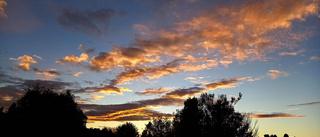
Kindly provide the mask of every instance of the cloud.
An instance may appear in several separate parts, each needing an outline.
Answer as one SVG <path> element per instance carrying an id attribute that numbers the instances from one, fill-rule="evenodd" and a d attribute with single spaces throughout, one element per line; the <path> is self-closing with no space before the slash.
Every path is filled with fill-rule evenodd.
<path id="1" fill-rule="evenodd" d="M 0 103 L 2 108 L 3 106 L 5 110 L 8 109 L 11 104 L 16 101 L 21 97 L 22 97 L 22 94 L 23 96 L 25 92 L 17 88 L 16 86 L 12 85 L 7 85 L 9 86 L 1 87 L 0 88 Z"/>
<path id="2" fill-rule="evenodd" d="M 152 79 L 159 78 L 166 75 L 170 75 L 175 73 L 191 71 L 196 71 L 205 69 L 209 69 L 218 65 L 217 61 L 207 58 L 194 58 L 194 57 L 189 55 L 189 56 L 180 59 L 176 59 L 163 65 L 154 67 L 146 68 L 141 68 L 129 70 L 119 73 L 116 78 L 112 80 L 112 83 L 116 85 L 121 83 L 127 81 L 133 80 L 137 78 L 146 77 L 149 79 Z"/>
<path id="3" fill-rule="evenodd" d="M 34 60 L 31 56 L 25 55 L 23 56 L 21 56 L 16 59 L 14 58 L 10 58 L 10 60 L 13 60 L 18 61 L 18 66 L 17 66 L 18 68 L 23 70 L 26 71 L 30 71 L 30 64 L 33 64 L 38 62 Z"/>
<path id="4" fill-rule="evenodd" d="M 147 100 L 142 100 L 130 102 L 122 104 L 108 105 L 83 104 L 79 104 L 79 105 L 84 112 L 88 117 L 89 122 L 90 121 L 132 121 L 147 120 L 151 120 L 152 118 L 160 116 L 173 117 L 173 115 L 171 114 L 162 113 L 151 109 L 154 106 L 170 106 L 175 105 L 182 106 L 184 101 L 185 100 L 174 98 L 160 98 L 153 99 Z"/>
<path id="5" fill-rule="evenodd" d="M 76 77 L 84 73 L 82 72 L 78 72 L 72 75 L 75 76 L 76 76 Z"/>
<path id="6" fill-rule="evenodd" d="M 308 59 L 315 61 L 316 61 L 320 60 L 320 58 L 317 56 L 313 56 Z"/>
<path id="7" fill-rule="evenodd" d="M 200 94 L 206 92 L 205 89 L 206 88 L 198 87 L 190 87 L 192 88 L 187 88 L 177 89 L 171 92 L 164 95 L 163 97 L 172 98 L 179 98 L 188 97 L 192 97 L 198 94 Z"/>
<path id="8" fill-rule="evenodd" d="M 304 116 L 300 116 L 291 114 L 283 113 L 271 113 L 269 114 L 253 114 L 251 115 L 253 119 L 254 118 L 297 118 L 306 117 Z"/>
<path id="9" fill-rule="evenodd" d="M 239 80 L 243 80 L 249 78 L 247 77 L 241 77 L 237 78 L 227 79 L 222 79 L 221 81 L 213 83 L 209 83 L 205 85 L 206 88 L 210 90 L 214 90 L 218 88 L 232 88 L 241 83 L 238 83 Z"/>
<path id="10" fill-rule="evenodd" d="M 8 5 L 7 4 L 6 1 L 2 0 L 0 0 L 0 17 L 7 17 L 7 16 L 4 10 L 4 7 Z"/>
<path id="11" fill-rule="evenodd" d="M 81 43 L 78 47 L 78 49 L 86 53 L 87 54 L 93 54 L 95 50 L 96 49 L 90 48 L 91 49 L 86 49 Z"/>
<path id="12" fill-rule="evenodd" d="M 123 95 L 123 91 L 130 91 L 128 92 L 133 91 L 129 89 L 124 87 L 118 87 L 114 85 L 106 85 L 102 87 L 87 87 L 80 89 L 72 91 L 72 92 L 76 94 L 87 93 L 91 94 L 96 93 L 102 93 L 108 95 L 112 94 L 113 93 L 120 95 Z"/>
<path id="13" fill-rule="evenodd" d="M 292 52 L 283 52 L 279 53 L 280 56 L 291 55 L 291 56 L 295 56 L 299 54 L 304 52 L 304 50 L 298 50 L 300 51 Z"/>
<path id="14" fill-rule="evenodd" d="M 40 60 L 42 60 L 42 57 L 35 55 L 33 55 L 33 57 L 38 58 Z"/>
<path id="15" fill-rule="evenodd" d="M 68 88 L 77 87 L 77 83 L 67 82 L 58 81 L 44 80 L 27 80 L 7 75 L 0 71 L 0 83 L 4 84 L 0 89 L 0 103 L 4 108 L 5 109 L 9 108 L 10 105 L 15 102 L 21 97 L 25 94 L 25 89 L 31 88 L 37 85 L 38 83 L 40 87 L 42 87 L 52 89 L 57 92 L 61 92 L 67 89 Z"/>
<path id="16" fill-rule="evenodd" d="M 146 25 L 136 24 L 133 27 L 142 33 L 150 32 L 147 38 L 135 34 L 135 39 L 125 48 L 114 46 L 112 52 L 100 52 L 99 55 L 92 58 L 89 68 L 94 71 L 107 70 L 117 67 L 126 68 L 145 68 L 146 64 L 156 62 L 161 60 L 161 56 L 181 57 L 206 50 L 206 56 L 210 53 L 215 53 L 214 55 L 221 58 L 212 61 L 212 63 L 218 63 L 227 66 L 235 60 L 247 60 L 262 59 L 265 53 L 288 46 L 287 41 L 295 42 L 301 40 L 301 38 L 293 38 L 293 35 L 299 35 L 291 32 L 292 22 L 298 20 L 303 21 L 307 16 L 318 14 L 318 9 L 317 2 L 303 1 L 288 2 L 285 0 L 276 0 L 272 1 L 250 1 L 242 6 L 238 6 L 238 4 L 218 7 L 219 8 L 211 8 L 198 13 L 194 17 L 184 18 L 173 23 L 175 25 L 157 30 L 151 30 Z M 202 70 L 204 66 L 186 65 L 184 69 Z M 287 32 L 291 35 L 281 35 L 281 32 Z M 283 55 L 290 53 L 284 52 Z"/>
<path id="17" fill-rule="evenodd" d="M 148 26 L 140 24 L 134 24 L 133 27 L 136 31 L 137 30 L 140 34 L 145 35 L 152 33 L 151 32 L 151 31 Z"/>
<path id="18" fill-rule="evenodd" d="M 40 70 L 36 68 L 33 68 L 33 71 L 37 73 L 36 74 L 40 75 L 44 75 L 44 78 L 48 80 L 49 79 L 53 77 L 56 77 L 57 75 L 61 75 L 59 72 L 51 70 Z"/>
<path id="19" fill-rule="evenodd" d="M 88 55 L 85 53 L 83 53 L 79 56 L 81 57 L 77 57 L 73 55 L 69 55 L 61 59 L 56 59 L 56 63 L 64 64 L 67 63 L 74 63 L 87 62 L 88 60 Z"/>
<path id="20" fill-rule="evenodd" d="M 166 87 L 163 88 L 155 89 L 150 88 L 152 89 L 146 89 L 145 91 L 141 92 L 135 92 L 135 94 L 142 95 L 148 95 L 161 94 L 166 92 L 172 88 Z"/>
<path id="21" fill-rule="evenodd" d="M 316 101 L 318 102 L 311 102 L 299 104 L 287 105 L 290 106 L 298 106 L 311 105 L 320 104 L 320 101 Z"/>
<path id="22" fill-rule="evenodd" d="M 114 17 L 119 17 L 124 15 L 125 14 L 118 13 L 115 11 L 116 10 L 103 8 L 95 11 L 91 11 L 87 10 L 83 11 L 76 9 L 63 9 L 62 13 L 57 17 L 57 20 L 60 25 L 64 28 L 68 29 L 75 32 L 80 32 L 90 36 L 101 36 L 105 34 L 108 29 L 109 20 Z"/>
<path id="23" fill-rule="evenodd" d="M 158 60 L 158 58 L 154 56 L 149 56 L 147 52 L 142 49 L 132 47 L 124 48 L 114 46 L 111 52 L 100 52 L 98 56 L 95 56 L 91 59 L 89 69 L 95 71 L 106 70 L 117 67 L 133 67 L 147 63 L 154 62 Z"/>
<path id="24" fill-rule="evenodd" d="M 17 77 L 11 76 L 6 74 L 2 71 L 0 69 L 0 83 L 5 84 L 18 84 L 24 81 L 22 80 L 24 79 Z"/>
<path id="25" fill-rule="evenodd" d="M 284 76 L 285 77 L 289 75 L 290 74 L 284 71 L 274 70 L 269 70 L 267 73 L 268 76 L 272 79 L 276 79 L 281 76 Z"/>

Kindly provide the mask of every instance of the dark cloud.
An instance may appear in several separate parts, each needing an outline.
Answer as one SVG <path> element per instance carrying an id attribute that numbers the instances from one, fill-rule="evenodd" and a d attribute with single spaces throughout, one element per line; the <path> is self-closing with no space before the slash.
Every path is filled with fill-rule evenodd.
<path id="1" fill-rule="evenodd" d="M 100 36 L 104 34 L 105 34 L 108 29 L 108 23 L 111 18 L 118 16 L 120 16 L 121 15 L 114 10 L 112 9 L 101 9 L 94 11 L 88 11 L 90 10 L 83 11 L 76 9 L 63 9 L 62 13 L 59 15 L 57 19 L 59 24 L 63 27 L 71 30 L 77 32 L 81 32 L 91 36 Z"/>
<path id="2" fill-rule="evenodd" d="M 23 80 L 23 79 L 20 78 L 7 75 L 2 71 L 0 69 L 0 83 L 5 84 L 5 83 L 8 84 L 18 84 L 24 81 Z"/>
<path id="3" fill-rule="evenodd" d="M 26 90 L 26 89 L 31 88 L 39 84 L 40 87 L 49 88 L 54 90 L 60 92 L 67 89 L 68 88 L 75 88 L 78 86 L 77 83 L 67 82 L 58 81 L 42 80 L 27 80 L 7 75 L 0 71 L 0 83 L 4 85 L 0 88 L 0 107 L 2 106 L 6 109 L 13 103 L 17 101 L 19 98 L 23 96 Z"/>
<path id="4" fill-rule="evenodd" d="M 22 90 L 17 88 L 17 86 L 9 85 L 8 86 L 2 87 L 0 87 L 0 105 L 1 103 L 0 107 L 4 107 L 4 110 L 8 109 L 11 104 L 16 101 L 21 97 L 24 95 L 25 91 Z"/>
<path id="5" fill-rule="evenodd" d="M 309 105 L 320 104 L 320 101 L 316 101 L 318 102 L 311 102 L 298 104 L 288 105 L 289 106 L 300 106 Z"/>
<path id="6" fill-rule="evenodd" d="M 71 82 L 54 81 L 48 80 L 23 80 L 25 81 L 21 84 L 19 86 L 23 89 L 30 87 L 32 87 L 38 85 L 41 87 L 53 89 L 55 91 L 62 91 L 67 89 L 68 88 L 73 88 L 79 85 L 75 84 L 77 83 Z"/>
<path id="7" fill-rule="evenodd" d="M 146 100 L 135 101 L 138 103 L 150 106 L 173 106 L 171 105 L 178 106 L 183 106 L 184 100 L 179 98 L 170 98 L 160 97 L 162 98 L 158 98 Z"/>
<path id="8" fill-rule="evenodd" d="M 251 116 L 254 118 L 295 118 L 306 117 L 304 116 L 300 116 L 291 114 L 283 113 L 273 113 L 269 114 L 252 114 Z"/>
<path id="9" fill-rule="evenodd" d="M 33 68 L 33 71 L 37 73 L 35 74 L 39 74 L 43 75 L 48 78 L 54 77 L 58 75 L 61 75 L 59 72 L 51 70 L 42 70 L 35 68 Z"/>
<path id="10" fill-rule="evenodd" d="M 189 88 L 186 88 L 178 89 L 166 94 L 165 96 L 164 94 L 164 97 L 173 98 L 190 97 L 197 95 L 195 94 L 200 94 L 204 92 L 205 90 L 205 88 L 199 87 L 193 87 Z"/>

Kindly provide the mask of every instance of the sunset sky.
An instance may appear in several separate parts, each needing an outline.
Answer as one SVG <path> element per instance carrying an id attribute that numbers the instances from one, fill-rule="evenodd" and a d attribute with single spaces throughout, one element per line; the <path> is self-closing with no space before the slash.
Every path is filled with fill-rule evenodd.
<path id="1" fill-rule="evenodd" d="M 282 137 L 286 132 L 289 136 L 304 137 L 320 137 L 320 27 L 319 0 L 132 0 L 12 0 L 0 0 L 0 105 L 6 109 L 25 93 L 24 89 L 37 83 L 46 87 L 51 87 L 58 92 L 70 89 L 75 96 L 79 105 L 88 117 L 87 127 L 101 128 L 105 126 L 110 127 L 115 127 L 127 121 L 134 123 L 141 132 L 148 121 L 154 117 L 161 116 L 172 117 L 175 110 L 183 108 L 183 101 L 189 97 L 198 96 L 202 93 L 226 94 L 229 98 L 238 96 L 240 91 L 244 96 L 235 107 L 236 111 L 250 114 L 253 118 L 253 123 L 258 120 L 259 136 L 266 134 L 276 134 Z"/>

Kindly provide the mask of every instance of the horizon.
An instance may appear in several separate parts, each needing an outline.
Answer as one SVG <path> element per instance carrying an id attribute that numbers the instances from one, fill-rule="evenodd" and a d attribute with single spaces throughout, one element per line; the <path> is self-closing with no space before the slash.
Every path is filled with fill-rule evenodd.
<path id="1" fill-rule="evenodd" d="M 84 112 L 88 117 L 87 128 L 117 127 L 125 122 L 131 122 L 136 125 L 141 133 L 147 123 L 153 118 L 159 116 L 173 117 L 173 112 L 183 107 L 183 101 L 189 97 L 199 97 L 201 93 L 214 93 L 216 97 L 224 93 L 228 98 L 237 97 L 240 92 L 244 95 L 235 107 L 235 111 L 251 114 L 253 123 L 258 120 L 259 136 L 266 134 L 276 134 L 280 136 L 286 133 L 290 136 L 301 136 L 316 137 L 320 135 L 320 85 L 320 53 L 320 27 L 319 0 L 295 0 L 291 1 L 281 0 L 260 1 L 246 0 L 213 1 L 207 0 L 188 0 L 158 1 L 154 0 L 120 1 L 103 1 L 97 0 L 88 2 L 84 0 L 56 1 L 50 0 L 46 1 L 0 0 L 0 105 L 6 109 L 23 95 L 26 87 L 38 83 L 42 86 L 47 87 L 59 92 L 69 89 Z"/>

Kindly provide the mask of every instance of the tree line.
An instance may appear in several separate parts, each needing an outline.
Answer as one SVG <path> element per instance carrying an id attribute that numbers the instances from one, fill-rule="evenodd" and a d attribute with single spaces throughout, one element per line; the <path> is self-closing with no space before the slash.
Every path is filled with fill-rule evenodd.
<path id="1" fill-rule="evenodd" d="M 172 121 L 164 117 L 153 118 L 147 125 L 140 136 L 136 126 L 130 122 L 120 125 L 116 129 L 108 128 L 99 129 L 93 128 L 86 128 L 87 117 L 75 101 L 74 97 L 69 90 L 64 93 L 59 93 L 55 92 L 51 89 L 43 88 L 38 85 L 32 88 L 27 89 L 26 94 L 15 103 L 10 106 L 6 112 L 3 112 L 3 106 L 0 110 L 0 133 L 4 135 L 17 136 L 67 136 L 114 137 L 184 137 L 188 136 L 201 137 L 252 137 L 257 136 L 258 129 L 252 121 L 249 115 L 241 113 L 235 111 L 234 106 L 242 97 L 241 92 L 237 98 L 232 97 L 229 101 L 225 95 L 221 95 L 216 98 L 214 94 L 203 93 L 199 98 L 194 97 L 185 100 L 183 108 L 174 113 L 175 116 Z"/>

